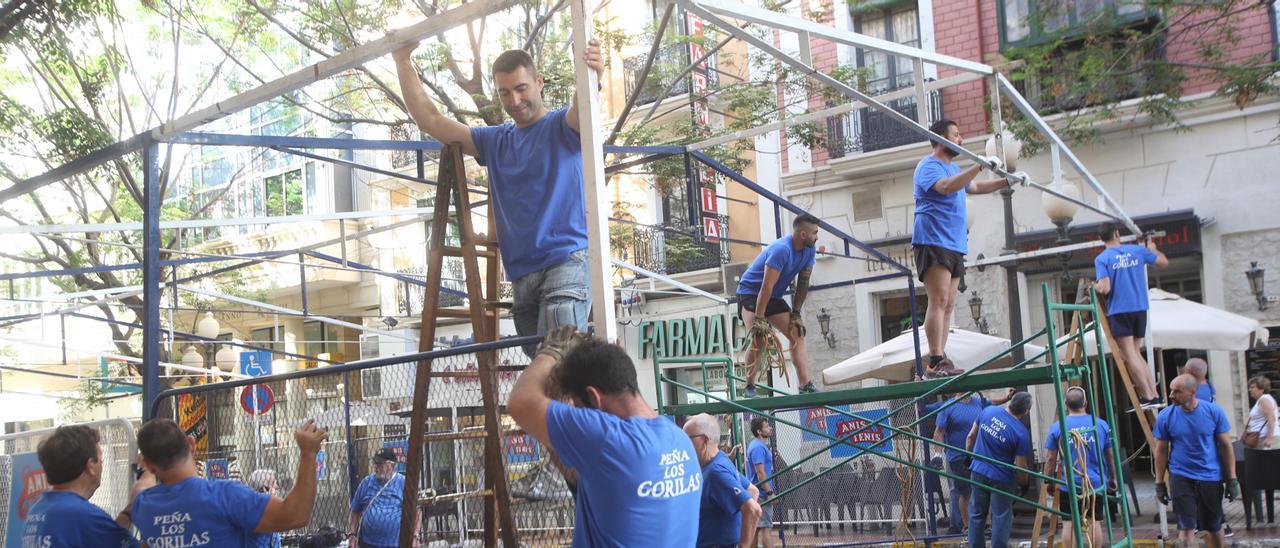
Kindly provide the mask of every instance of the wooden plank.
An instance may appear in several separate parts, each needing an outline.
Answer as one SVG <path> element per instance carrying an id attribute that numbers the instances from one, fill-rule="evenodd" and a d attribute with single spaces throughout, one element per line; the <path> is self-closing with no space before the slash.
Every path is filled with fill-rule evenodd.
<path id="1" fill-rule="evenodd" d="M 1112 350 L 1110 364 L 1114 364 L 1120 376 L 1131 403 L 1135 409 L 1134 413 L 1137 417 L 1150 449 L 1154 455 L 1156 445 L 1151 423 L 1154 411 L 1141 409 L 1139 398 L 1135 390 L 1127 367 L 1123 359 L 1119 354 L 1119 348 L 1111 333 L 1109 323 L 1106 318 L 1107 314 L 1105 301 L 1097 303 L 1100 317 L 1096 319 L 1104 335 L 1108 346 Z"/>

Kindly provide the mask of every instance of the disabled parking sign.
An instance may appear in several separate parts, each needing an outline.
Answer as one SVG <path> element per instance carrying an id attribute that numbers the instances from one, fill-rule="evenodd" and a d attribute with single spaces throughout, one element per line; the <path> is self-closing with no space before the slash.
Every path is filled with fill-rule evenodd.
<path id="1" fill-rule="evenodd" d="M 241 393 L 240 401 L 242 409 L 247 413 L 254 416 L 261 415 L 271 410 L 274 403 L 274 394 L 269 386 L 262 384 L 246 386 Z"/>
<path id="2" fill-rule="evenodd" d="M 265 376 L 272 374 L 272 353 L 268 351 L 248 351 L 240 353 L 240 371 L 243 375 L 252 377 Z"/>

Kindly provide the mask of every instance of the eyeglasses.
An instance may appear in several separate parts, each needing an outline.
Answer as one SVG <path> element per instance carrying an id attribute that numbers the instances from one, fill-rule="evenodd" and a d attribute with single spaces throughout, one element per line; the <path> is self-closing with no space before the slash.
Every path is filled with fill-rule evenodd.
<path id="1" fill-rule="evenodd" d="M 692 440 L 700 437 L 704 438 L 708 438 L 709 437 L 704 434 L 695 434 L 687 436 Z"/>

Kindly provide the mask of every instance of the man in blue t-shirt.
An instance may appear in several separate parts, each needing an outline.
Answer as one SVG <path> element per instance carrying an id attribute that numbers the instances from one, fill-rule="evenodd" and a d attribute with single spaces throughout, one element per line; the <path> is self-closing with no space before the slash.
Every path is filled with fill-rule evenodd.
<path id="1" fill-rule="evenodd" d="M 1199 399 L 1210 402 L 1216 402 L 1216 391 L 1212 384 L 1207 380 L 1208 366 L 1205 360 L 1196 356 L 1187 360 L 1183 367 L 1183 373 L 1189 374 L 1196 378 L 1197 382 L 1196 395 Z"/>
<path id="2" fill-rule="evenodd" d="M 761 495 L 761 500 L 766 501 L 773 497 L 774 491 L 773 481 L 767 479 L 773 475 L 774 467 L 774 456 L 769 440 L 775 434 L 772 424 L 765 416 L 755 416 L 750 422 L 750 427 L 753 437 L 747 448 L 747 478 L 753 484 L 757 485 Z M 773 548 L 773 504 L 762 505 L 762 512 L 757 524 L 756 537 L 765 548 Z"/>
<path id="3" fill-rule="evenodd" d="M 1230 424 L 1222 408 L 1215 403 L 1196 398 L 1197 380 L 1185 372 L 1171 381 L 1169 395 L 1173 404 L 1159 413 L 1153 433 L 1156 440 L 1155 457 L 1156 491 L 1160 504 L 1173 505 L 1180 540 L 1187 545 L 1195 544 L 1197 530 L 1209 533 L 1207 545 L 1221 547 L 1224 541 L 1222 499 L 1224 494 L 1230 502 L 1240 497 L 1240 488 L 1236 476 L 1234 451 L 1230 434 Z"/>
<path id="4" fill-rule="evenodd" d="M 964 140 L 955 121 L 943 119 L 931 125 L 929 130 L 947 140 L 932 139 L 932 152 L 918 163 L 913 176 L 913 190 L 915 209 L 912 236 L 913 256 L 919 279 L 924 283 L 928 297 L 924 326 L 928 342 L 929 360 L 925 378 L 958 374 L 960 370 L 945 357 L 945 349 L 958 289 L 965 270 L 964 257 L 967 252 L 966 195 L 991 193 L 1011 186 L 1007 179 L 974 180 L 981 170 L 988 167 L 1001 168 L 1000 161 L 994 157 L 964 169 L 953 163 Z"/>
<path id="5" fill-rule="evenodd" d="M 293 434 L 299 450 L 299 463 L 294 487 L 285 499 L 255 491 L 238 481 L 205 479 L 196 476 L 195 443 L 173 420 L 160 418 L 148 421 L 137 431 L 137 443 L 144 467 L 155 475 L 158 484 L 138 494 L 131 505 L 134 525 L 141 534 L 142 542 L 150 547 L 211 545 L 222 546 L 258 546 L 271 534 L 304 527 L 309 523 L 316 496 L 316 456 L 328 433 L 309 420 Z"/>
<path id="6" fill-rule="evenodd" d="M 670 418 L 657 415 L 640 394 L 635 367 L 629 356 L 617 345 L 577 333 L 572 326 L 561 326 L 548 333 L 538 354 L 519 377 L 508 398 L 507 411 L 523 430 L 554 450 L 566 465 L 579 473 L 573 546 L 577 547 L 610 546 L 694 547 L 697 536 L 702 477 L 691 441 Z M 553 394 L 571 401 L 572 405 L 551 398 Z"/>
<path id="7" fill-rule="evenodd" d="M 1140 351 L 1146 331 L 1148 300 L 1146 265 L 1153 264 L 1162 268 L 1168 265 L 1168 258 L 1158 250 L 1150 238 L 1145 238 L 1145 245 L 1120 244 L 1119 229 L 1115 224 L 1105 223 L 1097 233 L 1106 247 L 1095 259 L 1096 281 L 1094 287 L 1099 294 L 1107 297 L 1107 317 L 1112 337 L 1118 346 L 1115 350 L 1124 362 L 1143 408 L 1153 408 L 1162 406 L 1155 384 L 1153 372 Z"/>
<path id="8" fill-rule="evenodd" d="M 750 327 L 750 341 L 745 361 L 750 369 L 754 363 L 766 338 L 775 327 L 786 335 L 800 391 L 808 393 L 817 391 L 809 376 L 807 348 L 805 342 L 806 329 L 802 319 L 801 308 L 806 298 L 816 254 L 815 248 L 818 238 L 819 220 L 810 214 L 801 214 L 793 220 L 793 233 L 772 242 L 754 260 L 741 276 L 737 289 L 738 313 L 744 324 Z M 756 397 L 755 371 L 748 371 L 744 397 Z M 795 283 L 792 307 L 783 298 L 794 278 Z"/>
<path id="9" fill-rule="evenodd" d="M 29 509 L 22 534 L 22 547 L 88 548 L 92 547 L 123 548 L 140 546 L 131 531 L 131 516 L 127 507 L 118 514 L 114 520 L 102 509 L 89 501 L 101 485 L 103 474 L 103 460 L 98 430 L 82 425 L 61 426 L 37 446 L 37 456 L 51 489 L 39 495 L 37 502 Z M 145 485 L 140 481 L 134 486 L 140 488 Z"/>
<path id="10" fill-rule="evenodd" d="M 754 534 L 762 510 L 756 499 L 759 492 L 736 468 L 734 464 L 719 448 L 721 429 L 719 421 L 707 413 L 688 417 L 683 429 L 693 445 L 700 466 L 703 479 L 697 539 L 696 545 L 700 548 L 723 548 L 754 545 Z"/>
<path id="11" fill-rule="evenodd" d="M 257 469 L 252 472 L 247 479 L 246 484 L 255 491 L 259 493 L 265 493 L 272 496 L 277 496 L 279 485 L 275 470 L 265 469 Z M 253 545 L 253 548 L 281 548 L 281 534 L 277 532 L 269 535 L 259 535 L 257 544 Z"/>
<path id="12" fill-rule="evenodd" d="M 493 81 L 504 111 L 513 119 L 509 123 L 472 128 L 439 111 L 427 95 L 411 58 L 416 42 L 393 53 L 406 108 L 421 130 L 442 143 L 457 143 L 487 169 L 490 198 L 493 202 L 498 244 L 508 279 L 513 282 L 513 318 L 519 335 L 542 334 L 559 325 L 572 325 L 585 332 L 590 303 L 589 271 L 586 250 L 588 242 L 577 95 L 568 107 L 550 112 L 542 100 L 544 80 L 525 50 L 508 50 L 497 57 L 492 66 Z M 599 75 L 604 71 L 598 41 L 592 40 L 584 55 L 584 63 Z M 524 348 L 532 358 L 535 346 Z"/>
<path id="13" fill-rule="evenodd" d="M 1085 507 L 1085 499 L 1091 499 L 1095 518 L 1087 526 L 1092 538 L 1091 546 L 1102 546 L 1102 530 L 1097 518 L 1098 513 L 1107 511 L 1108 506 L 1102 492 L 1113 493 L 1116 488 L 1116 469 L 1112 451 L 1111 429 L 1106 422 L 1088 413 L 1085 390 L 1075 385 L 1066 391 L 1064 398 L 1067 410 L 1066 425 L 1070 437 L 1066 439 L 1061 438 L 1061 424 L 1056 420 L 1049 428 L 1044 446 L 1046 453 L 1045 471 L 1065 480 L 1065 469 L 1080 470 L 1079 464 L 1083 458 L 1086 474 L 1072 473 L 1081 507 Z M 1074 546 L 1072 538 L 1071 496 L 1065 484 L 1059 487 L 1059 509 L 1067 514 L 1063 524 L 1063 546 Z M 1059 470 L 1059 455 L 1062 455 L 1061 466 L 1063 470 Z M 1106 471 L 1102 467 L 1102 462 L 1106 462 Z"/>
<path id="14" fill-rule="evenodd" d="M 372 459 L 375 470 L 361 481 L 352 497 L 348 536 L 357 540 L 360 547 L 379 548 L 394 548 L 399 545 L 399 538 L 405 477 L 397 472 L 398 459 L 396 453 L 388 447 L 383 447 L 376 452 Z M 419 511 L 415 531 L 421 528 L 421 515 Z"/>
<path id="15" fill-rule="evenodd" d="M 991 519 L 991 544 L 993 548 L 1004 548 L 1008 546 L 1012 520 L 1012 497 L 990 491 L 987 485 L 1007 492 L 1016 490 L 1025 493 L 1030 481 L 1024 472 L 1014 470 L 1009 463 L 1025 470 L 1032 455 L 1030 435 L 1021 420 L 1030 412 L 1031 396 L 1028 392 L 1016 392 L 1005 406 L 990 406 L 981 411 L 967 436 L 966 449 L 977 455 L 989 458 L 995 462 L 973 457 L 970 467 L 970 476 L 975 485 L 969 520 L 968 545 L 972 548 L 986 548 L 984 529 L 989 512 Z"/>
<path id="16" fill-rule="evenodd" d="M 946 406 L 935 416 L 934 440 L 955 447 L 962 447 L 966 445 L 968 435 L 982 410 L 988 406 L 1005 404 L 1015 392 L 1011 388 L 1007 396 L 993 401 L 979 394 L 974 394 L 962 399 L 957 396 L 956 402 Z M 968 500 L 971 494 L 970 483 L 952 478 L 949 499 L 950 510 L 948 534 L 958 534 L 962 532 L 968 516 Z M 970 478 L 970 457 L 963 452 L 947 448 L 944 452 L 947 469 L 951 474 L 965 478 Z M 944 405 L 946 401 L 931 405 L 935 408 Z M 933 410 L 927 406 L 926 412 Z"/>

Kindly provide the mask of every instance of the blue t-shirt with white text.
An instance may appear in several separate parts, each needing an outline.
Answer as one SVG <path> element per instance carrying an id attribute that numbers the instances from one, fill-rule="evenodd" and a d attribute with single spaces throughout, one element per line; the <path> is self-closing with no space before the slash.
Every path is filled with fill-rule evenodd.
<path id="1" fill-rule="evenodd" d="M 987 398 L 975 394 L 968 398 L 957 402 L 941 410 L 936 416 L 936 426 L 944 431 L 944 442 L 949 445 L 957 447 L 964 447 L 967 442 L 967 437 L 982 410 L 992 403 Z M 963 453 L 947 448 L 945 454 L 948 461 L 953 462 L 961 460 L 967 455 Z"/>
<path id="2" fill-rule="evenodd" d="M 913 194 L 915 202 L 915 212 L 911 244 L 936 246 L 963 254 L 967 254 L 966 199 L 967 187 L 950 194 L 944 194 L 935 190 L 934 186 L 939 180 L 957 175 L 963 170 L 953 162 L 943 162 L 930 154 L 918 163 L 913 176 Z"/>
<path id="3" fill-rule="evenodd" d="M 1222 408 L 1215 403 L 1197 399 L 1198 403 L 1195 409 L 1188 412 L 1176 405 L 1165 408 L 1158 414 L 1153 435 L 1158 440 L 1170 442 L 1171 448 L 1168 466 L 1170 472 L 1188 479 L 1213 482 L 1222 480 L 1216 442 L 1217 435 L 1230 432 L 1230 424 Z"/>
<path id="4" fill-rule="evenodd" d="M 574 251 L 585 249 L 588 244 L 580 136 L 566 122 L 567 107 L 548 113 L 532 125 L 521 129 L 509 122 L 501 125 L 470 128 L 470 134 L 478 152 L 477 161 L 488 169 L 490 197 L 493 201 L 498 240 L 502 260 L 509 280 L 515 281 L 530 273 L 565 262 Z"/>
<path id="5" fill-rule="evenodd" d="M 753 484 L 757 484 L 768 477 L 772 476 L 774 468 L 774 461 L 772 451 L 768 444 L 759 439 L 754 439 L 748 444 L 747 455 L 747 477 Z M 760 478 L 756 473 L 756 464 L 763 465 L 765 476 Z M 761 493 L 773 491 L 773 484 L 771 480 L 767 486 L 760 487 Z"/>
<path id="6" fill-rule="evenodd" d="M 375 474 L 370 474 L 362 480 L 352 498 L 351 511 L 361 513 L 361 520 L 359 530 L 359 541 L 362 546 L 379 547 L 396 547 L 399 543 L 399 534 L 405 477 L 396 472 L 385 482 L 379 481 Z"/>
<path id="7" fill-rule="evenodd" d="M 721 546 L 738 544 L 740 539 L 742 520 L 741 506 L 751 499 L 748 488 L 749 482 L 735 467 L 733 463 L 723 452 L 719 452 L 714 458 L 701 468 L 703 480 L 697 546 Z"/>
<path id="8" fill-rule="evenodd" d="M 1105 468 L 1102 464 L 1109 457 L 1107 452 L 1111 450 L 1111 432 L 1108 422 L 1096 418 L 1097 424 L 1093 429 L 1095 417 L 1087 415 L 1072 415 L 1065 418 L 1068 431 L 1078 433 L 1085 442 L 1084 456 L 1087 474 L 1093 491 L 1105 490 L 1107 477 Z M 1060 423 L 1056 421 L 1049 428 L 1044 446 L 1045 450 L 1057 451 L 1063 469 L 1078 470 L 1076 450 L 1077 446 L 1072 435 L 1065 444 L 1061 444 L 1061 430 Z M 1074 473 L 1074 482 L 1078 489 L 1083 486 L 1083 476 Z M 1067 485 L 1061 485 L 1059 490 L 1066 491 Z M 1062 445 L 1066 446 L 1065 452 Z M 1060 477 L 1065 480 L 1065 475 Z"/>
<path id="9" fill-rule="evenodd" d="M 1108 304 L 1108 316 L 1121 313 L 1145 311 L 1149 308 L 1145 265 L 1155 263 L 1158 255 L 1141 245 L 1122 244 L 1116 247 L 1106 249 L 1096 257 L 1094 262 L 1097 280 L 1110 278 L 1110 288 Z"/>
<path id="10" fill-rule="evenodd" d="M 800 250 L 795 250 L 793 244 L 793 236 L 784 236 L 769 244 L 752 262 L 745 272 L 741 275 L 737 293 L 743 295 L 759 295 L 764 278 L 765 265 L 779 271 L 779 277 L 772 289 L 770 298 L 781 298 L 785 293 L 797 274 L 806 268 L 810 268 L 815 264 L 816 250 L 812 247 L 805 247 Z"/>
<path id="11" fill-rule="evenodd" d="M 989 457 L 1003 463 L 1014 464 L 1016 456 L 1024 456 L 1030 459 L 1032 452 L 1030 434 L 1020 420 L 1001 406 L 992 406 L 983 410 L 977 419 L 978 429 L 977 437 L 973 450 L 975 454 Z M 971 471 L 985 476 L 1002 485 L 1013 485 L 1016 481 L 1015 472 L 1008 467 L 997 465 L 975 457 L 970 466 Z"/>
<path id="12" fill-rule="evenodd" d="M 209 480 L 197 477 L 191 477 L 172 484 L 159 484 L 138 494 L 132 505 L 133 524 L 141 534 L 142 542 L 153 548 L 168 546 L 255 546 L 261 541 L 259 537 L 271 535 L 253 533 L 266 510 L 271 495 L 256 492 L 240 482 L 225 480 Z"/>
<path id="13" fill-rule="evenodd" d="M 553 448 L 566 465 L 577 470 L 580 476 L 576 500 L 576 517 L 572 544 L 576 547 L 616 547 L 645 546 L 690 547 L 696 543 L 703 477 L 690 439 L 668 416 L 623 418 L 599 410 L 574 407 L 552 400 L 546 414 L 548 434 Z"/>
<path id="14" fill-rule="evenodd" d="M 75 492 L 54 490 L 42 493 L 37 501 L 28 511 L 22 537 L 22 546 L 37 548 L 135 548 L 140 545 L 131 532 L 121 527 L 101 508 L 91 503 Z"/>

